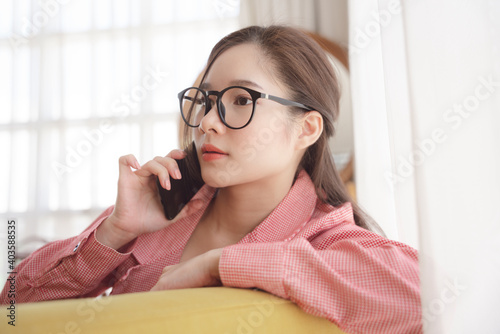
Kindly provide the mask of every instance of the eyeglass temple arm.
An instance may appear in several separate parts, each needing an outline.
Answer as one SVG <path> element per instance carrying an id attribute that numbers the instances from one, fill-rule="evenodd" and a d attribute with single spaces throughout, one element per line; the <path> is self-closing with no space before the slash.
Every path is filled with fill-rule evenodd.
<path id="1" fill-rule="evenodd" d="M 272 100 L 277 102 L 283 105 L 292 106 L 298 107 L 310 111 L 314 110 L 314 109 L 303 104 L 275 96 L 263 93 L 261 94 L 261 98 Z"/>

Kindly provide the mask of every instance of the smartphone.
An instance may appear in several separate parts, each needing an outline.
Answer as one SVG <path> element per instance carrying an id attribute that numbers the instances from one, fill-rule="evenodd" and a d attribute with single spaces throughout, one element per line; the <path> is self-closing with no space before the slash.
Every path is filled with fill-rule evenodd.
<path id="1" fill-rule="evenodd" d="M 192 198 L 204 184 L 201 174 L 200 166 L 194 142 L 185 150 L 187 154 L 185 158 L 178 160 L 176 160 L 182 176 L 180 180 L 170 177 L 171 189 L 169 190 L 163 188 L 158 177 L 157 178 L 157 186 L 166 218 L 170 220 L 174 219 L 182 209 Z"/>

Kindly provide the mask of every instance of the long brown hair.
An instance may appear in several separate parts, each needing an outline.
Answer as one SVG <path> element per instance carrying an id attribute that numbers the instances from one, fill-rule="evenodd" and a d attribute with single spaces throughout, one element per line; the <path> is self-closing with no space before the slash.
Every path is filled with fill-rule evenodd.
<path id="1" fill-rule="evenodd" d="M 258 46 L 273 68 L 278 80 L 285 85 L 289 94 L 288 98 L 311 107 L 322 115 L 324 127 L 322 134 L 316 142 L 307 149 L 298 167 L 298 171 L 304 169 L 310 176 L 314 184 L 318 197 L 325 202 L 334 206 L 338 206 L 351 201 L 355 223 L 363 228 L 373 230 L 383 234 L 381 228 L 353 201 L 345 187 L 335 166 L 327 140 L 335 133 L 334 123 L 338 117 L 340 92 L 337 77 L 324 51 L 315 41 L 300 30 L 291 27 L 274 25 L 267 27 L 251 26 L 229 34 L 217 43 L 211 51 L 201 83 L 203 81 L 211 66 L 218 56 L 230 48 L 241 44 L 250 43 Z M 183 137 L 185 146 L 192 141 L 191 133 L 188 128 L 184 127 Z M 295 116 L 305 112 L 302 108 L 290 108 Z"/>

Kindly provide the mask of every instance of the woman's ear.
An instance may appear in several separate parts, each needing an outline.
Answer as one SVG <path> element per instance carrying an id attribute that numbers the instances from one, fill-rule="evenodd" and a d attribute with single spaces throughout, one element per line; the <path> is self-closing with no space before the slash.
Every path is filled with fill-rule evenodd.
<path id="1" fill-rule="evenodd" d="M 298 149 L 305 149 L 315 143 L 322 133 L 323 129 L 323 119 L 321 115 L 318 111 L 309 111 L 301 118 L 300 125 L 299 134 L 297 138 L 296 147 Z"/>

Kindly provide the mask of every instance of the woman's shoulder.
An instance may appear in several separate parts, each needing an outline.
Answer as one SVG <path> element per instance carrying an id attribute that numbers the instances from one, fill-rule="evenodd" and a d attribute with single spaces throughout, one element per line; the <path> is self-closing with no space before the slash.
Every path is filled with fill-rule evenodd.
<path id="1" fill-rule="evenodd" d="M 303 237 L 309 240 L 314 247 L 319 249 L 328 248 L 337 243 L 354 243 L 359 246 L 365 248 L 375 248 L 387 246 L 392 246 L 405 249 L 416 256 L 417 254 L 416 250 L 409 246 L 403 243 L 389 239 L 373 231 L 368 230 L 357 225 L 354 220 L 353 209 L 350 202 L 346 202 L 339 206 L 333 206 L 318 200 L 318 202 L 309 222 L 304 227 L 302 231 L 297 234 L 297 237 Z"/>

